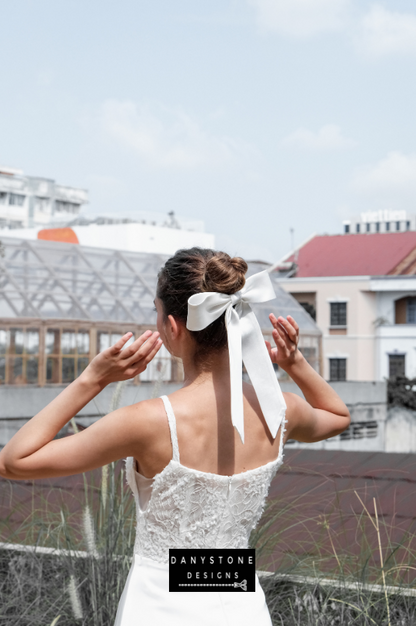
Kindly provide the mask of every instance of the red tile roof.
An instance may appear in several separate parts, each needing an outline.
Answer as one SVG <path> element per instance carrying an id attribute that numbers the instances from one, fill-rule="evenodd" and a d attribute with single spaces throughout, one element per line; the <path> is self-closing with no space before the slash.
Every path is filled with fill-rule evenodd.
<path id="1" fill-rule="evenodd" d="M 293 255 L 285 259 L 286 262 L 296 262 L 298 269 L 295 277 L 356 276 L 380 276 L 392 274 L 415 274 L 416 270 L 412 253 L 416 248 L 416 232 L 410 231 L 399 233 L 362 234 L 331 235 L 316 236 L 299 249 L 296 260 Z M 410 263 L 400 263 L 408 257 Z"/>

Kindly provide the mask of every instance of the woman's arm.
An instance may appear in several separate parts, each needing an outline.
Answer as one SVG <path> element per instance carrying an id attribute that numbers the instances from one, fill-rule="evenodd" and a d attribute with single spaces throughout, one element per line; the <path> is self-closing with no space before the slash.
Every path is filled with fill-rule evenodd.
<path id="1" fill-rule="evenodd" d="M 301 398 L 293 394 L 286 394 L 289 400 L 288 405 L 290 415 L 288 432 L 291 438 L 304 442 L 316 442 L 340 434 L 350 425 L 350 415 L 347 407 L 338 395 L 328 383 L 310 366 L 297 347 L 299 336 L 299 328 L 294 319 L 290 316 L 286 319 L 282 317 L 277 318 L 271 313 L 270 318 L 273 328 L 273 337 L 277 347 L 273 349 L 267 341 L 267 345 L 272 361 L 284 369 L 303 392 L 306 402 Z"/>
<path id="2" fill-rule="evenodd" d="M 124 432 L 130 423 L 126 413 L 124 421 L 120 411 L 116 411 L 76 436 L 53 441 L 58 432 L 72 418 L 107 385 L 111 382 L 129 379 L 144 371 L 161 346 L 159 334 L 148 331 L 123 351 L 124 346 L 131 337 L 131 332 L 124 335 L 115 345 L 96 356 L 80 376 L 57 396 L 54 400 L 22 427 L 6 445 L 0 453 L 0 476 L 18 479 L 66 475 L 99 466 L 122 456 L 129 441 Z"/>

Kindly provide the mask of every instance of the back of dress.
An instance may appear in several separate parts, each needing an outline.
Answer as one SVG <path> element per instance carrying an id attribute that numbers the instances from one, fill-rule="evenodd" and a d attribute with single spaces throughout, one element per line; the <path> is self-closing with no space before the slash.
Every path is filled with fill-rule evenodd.
<path id="1" fill-rule="evenodd" d="M 169 399 L 162 396 L 167 415 L 171 434 L 173 458 L 163 471 L 154 477 L 151 494 L 145 510 L 141 508 L 139 498 L 139 485 L 136 477 L 132 458 L 127 459 L 127 479 L 136 499 L 137 513 L 137 533 L 134 553 L 168 564 L 169 548 L 247 548 L 249 536 L 262 514 L 271 481 L 282 461 L 282 440 L 278 459 L 255 469 L 231 476 L 203 472 L 181 465 L 177 437 L 175 417 Z M 283 439 L 283 427 L 280 438 Z"/>
<path id="2" fill-rule="evenodd" d="M 146 625 L 147 621 L 133 621 L 135 604 L 140 593 L 141 608 L 136 607 L 140 614 L 149 604 L 149 595 L 142 590 L 152 581 L 151 599 L 157 587 L 158 605 L 151 603 L 148 613 L 153 625 L 158 623 L 159 611 L 170 608 L 169 624 L 195 624 L 252 624 L 254 619 L 259 626 L 271 624 L 262 589 L 256 578 L 256 592 L 246 594 L 242 603 L 242 596 L 231 592 L 204 593 L 200 592 L 169 592 L 168 577 L 169 549 L 174 548 L 247 548 L 250 534 L 259 520 L 264 508 L 271 481 L 283 461 L 283 444 L 284 424 L 281 425 L 280 445 L 278 458 L 258 468 L 230 476 L 204 472 L 183 466 L 180 461 L 175 418 L 169 398 L 162 396 L 170 428 L 173 456 L 168 465 L 152 479 L 147 479 L 135 471 L 133 458 L 129 457 L 126 463 L 127 479 L 136 500 L 137 524 L 134 563 L 120 603 L 116 626 L 132 626 L 137 623 Z M 182 602 L 175 614 L 175 595 L 186 599 L 186 610 Z M 147 502 L 144 506 L 140 488 L 148 491 Z M 136 585 L 132 582 L 135 575 Z"/>

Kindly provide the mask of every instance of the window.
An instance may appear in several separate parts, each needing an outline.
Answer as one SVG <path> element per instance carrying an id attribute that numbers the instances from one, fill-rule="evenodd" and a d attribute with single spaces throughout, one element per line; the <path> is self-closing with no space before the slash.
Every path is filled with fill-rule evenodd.
<path id="1" fill-rule="evenodd" d="M 299 302 L 299 303 L 312 318 L 315 322 L 316 320 L 316 309 L 314 305 L 308 302 Z"/>
<path id="2" fill-rule="evenodd" d="M 349 224 L 345 224 L 344 227 L 345 234 L 348 234 L 350 231 L 350 226 Z"/>
<path id="3" fill-rule="evenodd" d="M 416 324 L 416 298 L 407 298 L 406 305 L 406 323 L 411 324 Z"/>
<path id="4" fill-rule="evenodd" d="M 45 212 L 49 210 L 50 208 L 50 199 L 46 197 L 36 197 L 36 208 L 40 211 Z"/>
<path id="5" fill-rule="evenodd" d="M 360 225 L 358 222 L 356 225 L 356 233 L 360 233 Z"/>
<path id="6" fill-rule="evenodd" d="M 172 377 L 172 363 L 170 355 L 165 346 L 162 346 L 154 359 L 150 362 L 145 371 L 140 374 L 140 382 L 169 381 Z"/>
<path id="7" fill-rule="evenodd" d="M 0 383 L 17 384 L 38 384 L 39 344 L 39 329 L 31 328 L 12 328 L 8 330 L 0 329 Z"/>
<path id="8" fill-rule="evenodd" d="M 346 358 L 329 358 L 330 370 L 330 381 L 346 381 Z"/>
<path id="9" fill-rule="evenodd" d="M 65 329 L 48 329 L 46 335 L 45 341 L 46 361 L 46 383 L 68 383 L 73 381 L 88 365 L 90 358 L 90 336 L 89 331 L 85 330 Z"/>
<path id="10" fill-rule="evenodd" d="M 55 208 L 56 212 L 61 212 L 76 213 L 80 210 L 80 205 L 75 203 L 69 202 L 68 201 L 56 200 L 55 203 Z"/>
<path id="11" fill-rule="evenodd" d="M 105 331 L 99 331 L 97 334 L 97 342 L 98 352 L 101 352 L 106 349 L 115 344 L 123 335 L 119 333 L 112 333 Z M 135 340 L 133 336 L 127 343 L 126 345 L 130 345 Z"/>
<path id="12" fill-rule="evenodd" d="M 6 202 L 7 197 L 7 193 L 5 192 L 0 192 L 0 204 L 5 204 Z"/>
<path id="13" fill-rule="evenodd" d="M 347 327 L 347 302 L 331 302 L 330 305 L 330 326 L 338 326 Z"/>
<path id="14" fill-rule="evenodd" d="M 371 421 L 369 422 L 353 422 L 344 432 L 340 434 L 340 440 L 342 441 L 356 439 L 376 438 L 378 433 L 378 425 L 376 421 Z"/>
<path id="15" fill-rule="evenodd" d="M 371 227 L 370 223 L 367 223 L 366 226 L 366 232 L 370 232 L 370 225 Z"/>
<path id="16" fill-rule="evenodd" d="M 400 221 L 397 221 L 396 224 L 396 231 L 400 231 Z"/>
<path id="17" fill-rule="evenodd" d="M 390 222 L 386 222 L 385 227 L 385 228 L 387 232 L 390 231 Z"/>
<path id="18" fill-rule="evenodd" d="M 380 232 L 380 222 L 376 222 L 375 227 L 376 225 L 376 232 Z"/>
<path id="19" fill-rule="evenodd" d="M 389 359 L 389 378 L 394 378 L 398 376 L 405 376 L 405 355 L 393 354 L 388 355 Z"/>
<path id="20" fill-rule="evenodd" d="M 20 194 L 9 193 L 9 205 L 14 205 L 21 206 L 24 204 L 25 196 Z"/>
<path id="21" fill-rule="evenodd" d="M 406 221 L 406 230 L 409 231 L 410 229 L 410 221 Z"/>
<path id="22" fill-rule="evenodd" d="M 1 328 L 0 333 L 0 384 L 4 384 L 6 380 L 6 364 L 7 342 L 7 331 Z"/>

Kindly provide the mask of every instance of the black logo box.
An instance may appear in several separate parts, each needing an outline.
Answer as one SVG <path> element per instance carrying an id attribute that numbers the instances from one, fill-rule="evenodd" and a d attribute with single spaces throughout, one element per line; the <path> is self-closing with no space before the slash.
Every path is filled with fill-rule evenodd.
<path id="1" fill-rule="evenodd" d="M 255 592 L 255 549 L 169 549 L 169 591 L 184 591 L 188 592 L 197 591 L 216 592 L 220 591 L 235 592 Z"/>

